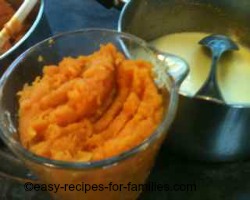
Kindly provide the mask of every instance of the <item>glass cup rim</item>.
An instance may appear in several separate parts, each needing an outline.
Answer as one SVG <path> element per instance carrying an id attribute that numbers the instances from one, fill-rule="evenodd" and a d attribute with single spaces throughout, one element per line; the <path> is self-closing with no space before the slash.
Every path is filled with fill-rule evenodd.
<path id="1" fill-rule="evenodd" d="M 146 139 L 141 143 L 133 148 L 112 157 L 101 160 L 87 162 L 67 161 L 55 160 L 43 157 L 35 154 L 31 152 L 26 149 L 18 142 L 11 137 L 11 132 L 7 129 L 3 127 L 3 118 L 4 112 L 2 108 L 1 99 L 0 100 L 0 136 L 10 149 L 22 159 L 29 160 L 49 167 L 58 168 L 78 169 L 101 168 L 105 168 L 117 164 L 117 163 L 129 158 L 142 151 L 155 141 L 162 133 L 164 129 L 168 129 L 174 118 L 176 112 L 178 101 L 178 87 L 176 83 L 170 75 L 166 75 L 171 81 L 171 87 L 169 90 L 169 107 L 162 121 L 158 126 L 156 130 Z M 151 50 L 151 48 L 149 44 L 143 40 L 131 34 L 113 30 L 109 29 L 90 28 L 88 29 L 81 29 L 74 31 L 70 31 L 58 34 L 48 38 L 36 44 L 28 49 L 16 58 L 11 64 L 0 79 L 0 97 L 3 95 L 2 90 L 8 78 L 11 73 L 25 57 L 32 53 L 32 51 L 51 40 L 55 41 L 61 38 L 74 35 L 95 32 L 104 32 L 115 35 L 122 36 L 131 40 L 144 48 Z"/>

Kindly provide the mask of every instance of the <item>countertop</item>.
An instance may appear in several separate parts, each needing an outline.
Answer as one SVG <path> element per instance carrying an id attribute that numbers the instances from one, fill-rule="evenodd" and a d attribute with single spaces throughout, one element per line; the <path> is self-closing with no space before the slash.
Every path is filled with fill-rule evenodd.
<path id="1" fill-rule="evenodd" d="M 171 185 L 178 184 L 196 184 L 196 191 L 171 191 L 146 192 L 142 193 L 140 200 L 163 200 L 161 199 L 175 200 L 250 200 L 250 162 L 226 163 L 214 164 L 188 160 L 172 153 L 171 153 L 164 144 L 157 158 L 156 164 L 148 180 L 148 181 Z M 119 11 L 114 9 L 106 9 L 100 5 L 94 0 L 72 0 L 68 1 L 64 0 L 47 0 L 45 8 L 47 17 L 53 34 L 78 29 L 95 27 L 116 29 L 119 16 Z M 40 197 L 34 199 L 38 200 Z M 18 198 L 12 198 L 13 199 L 20 199 Z"/>

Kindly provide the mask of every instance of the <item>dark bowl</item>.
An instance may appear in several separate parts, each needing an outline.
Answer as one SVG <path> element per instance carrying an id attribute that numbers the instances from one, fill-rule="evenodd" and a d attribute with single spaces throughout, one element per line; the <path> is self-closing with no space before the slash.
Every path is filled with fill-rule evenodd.
<path id="1" fill-rule="evenodd" d="M 8 67 L 15 59 L 18 56 L 24 51 L 36 43 L 50 36 L 51 36 L 51 31 L 44 11 L 45 5 L 45 0 L 41 0 L 28 17 L 27 22 L 28 26 L 29 26 L 27 30 L 23 36 L 9 49 L 1 55 L 0 56 L 0 77 Z M 7 0 L 14 9 L 18 9 L 22 2 L 22 0 Z"/>

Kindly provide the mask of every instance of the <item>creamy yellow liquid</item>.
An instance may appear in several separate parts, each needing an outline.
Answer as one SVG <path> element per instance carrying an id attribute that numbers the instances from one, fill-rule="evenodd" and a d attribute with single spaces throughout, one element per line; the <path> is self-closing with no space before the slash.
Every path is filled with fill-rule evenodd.
<path id="1" fill-rule="evenodd" d="M 180 92 L 187 95 L 192 96 L 197 92 L 205 81 L 208 75 L 210 69 L 211 63 L 211 52 L 197 43 L 202 39 L 210 34 L 204 33 L 191 33 L 178 33 L 164 36 L 155 40 L 151 42 L 157 49 L 177 55 L 185 59 L 188 63 L 190 67 L 190 72 L 188 76 L 182 84 L 180 88 Z M 250 104 L 250 49 L 238 44 L 240 49 L 239 51 L 228 52 L 224 54 L 217 68 L 217 79 L 223 96 L 225 100 L 228 104 Z"/>

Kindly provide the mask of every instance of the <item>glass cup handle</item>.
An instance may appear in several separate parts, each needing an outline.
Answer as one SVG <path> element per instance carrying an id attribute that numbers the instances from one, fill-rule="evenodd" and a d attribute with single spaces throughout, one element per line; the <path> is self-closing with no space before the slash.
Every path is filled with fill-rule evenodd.
<path id="1" fill-rule="evenodd" d="M 11 144 L 11 143 L 7 142 L 6 138 L 7 137 L 3 134 L 1 138 L 2 140 L 0 144 L 0 158 L 1 162 L 0 169 L 0 177 L 6 177 L 12 180 L 19 182 L 23 182 L 26 180 L 34 181 L 38 179 L 32 174 L 30 170 L 26 168 L 23 161 L 16 156 L 15 157 L 14 149 Z M 10 112 L 6 111 L 1 119 L 4 126 L 9 133 L 14 135 L 15 138 L 16 130 L 13 125 L 13 120 L 12 122 Z M 6 146 L 2 143 L 3 141 L 6 145 Z"/>
<path id="2" fill-rule="evenodd" d="M 31 181 L 35 182 L 37 179 L 25 166 L 23 162 L 7 150 L 0 149 L 0 154 L 1 163 L 0 170 L 0 176 L 3 177 L 4 177 L 13 181 L 22 183 L 28 180 Z"/>

